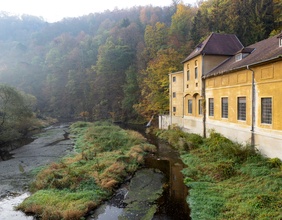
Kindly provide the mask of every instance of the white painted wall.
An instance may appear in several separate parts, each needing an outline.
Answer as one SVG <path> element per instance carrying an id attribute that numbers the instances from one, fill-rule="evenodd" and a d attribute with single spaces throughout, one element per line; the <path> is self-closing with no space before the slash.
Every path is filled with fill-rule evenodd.
<path id="1" fill-rule="evenodd" d="M 282 131 L 276 131 L 264 129 L 256 128 L 255 126 L 255 146 L 259 151 L 263 155 L 270 158 L 274 158 L 276 157 L 282 160 Z M 211 129 L 212 129 L 233 141 L 237 142 L 241 144 L 251 144 L 251 126 L 239 125 L 234 123 L 212 120 L 207 119 L 206 124 L 207 131 L 207 135 L 209 135 Z M 164 115 L 159 117 L 159 129 L 168 129 L 168 125 L 175 125 L 180 127 L 184 132 L 194 133 L 202 135 L 203 133 L 203 125 L 202 118 L 198 118 L 186 116 L 182 117 Z"/>

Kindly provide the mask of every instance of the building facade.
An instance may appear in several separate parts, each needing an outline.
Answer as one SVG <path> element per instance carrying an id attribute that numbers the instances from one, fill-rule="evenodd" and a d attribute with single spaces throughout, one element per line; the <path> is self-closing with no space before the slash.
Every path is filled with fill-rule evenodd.
<path id="1" fill-rule="evenodd" d="M 198 45 L 195 49 L 183 62 L 183 71 L 170 74 L 170 115 L 160 116 L 160 128 L 166 128 L 170 125 L 175 125 L 180 127 L 185 131 L 200 134 L 204 136 L 208 135 L 212 129 L 232 140 L 241 143 L 249 143 L 253 145 L 264 155 L 268 157 L 277 157 L 282 159 L 282 38 L 282 34 L 267 39 L 246 47 L 243 46 L 235 35 L 219 34 L 212 33 L 205 41 Z M 172 81 L 175 76 L 176 81 Z"/>

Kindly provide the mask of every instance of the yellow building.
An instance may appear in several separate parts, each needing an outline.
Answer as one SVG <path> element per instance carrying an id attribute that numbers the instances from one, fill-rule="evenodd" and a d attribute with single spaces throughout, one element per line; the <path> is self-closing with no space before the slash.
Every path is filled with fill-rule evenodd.
<path id="1" fill-rule="evenodd" d="M 183 61 L 183 72 L 177 74 L 178 78 L 183 79 L 182 86 L 182 93 L 178 92 L 179 96 L 184 98 L 176 99 L 170 103 L 170 111 L 172 112 L 174 106 L 179 107 L 182 112 L 161 117 L 162 125 L 159 126 L 166 129 L 166 125 L 175 124 L 190 132 L 207 135 L 210 130 L 214 129 L 218 132 L 231 139 L 240 143 L 251 143 L 265 155 L 269 157 L 278 157 L 282 160 L 282 43 L 282 34 L 267 39 L 246 47 L 243 46 L 235 35 L 221 34 L 212 33 L 205 41 L 198 45 L 194 51 Z M 176 84 L 170 82 L 170 96 L 173 96 L 173 92 Z M 175 74 L 170 74 L 170 78 L 174 75 Z"/>

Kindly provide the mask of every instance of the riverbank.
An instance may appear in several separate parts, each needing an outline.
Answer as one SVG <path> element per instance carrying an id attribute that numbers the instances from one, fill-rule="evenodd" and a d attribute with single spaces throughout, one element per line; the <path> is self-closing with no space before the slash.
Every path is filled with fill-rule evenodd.
<path id="1" fill-rule="evenodd" d="M 65 139 L 63 135 L 68 128 L 68 124 L 66 124 L 58 127 L 54 127 L 46 130 L 41 133 L 40 136 L 36 136 L 34 141 L 20 148 L 15 149 L 10 151 L 10 155 L 8 160 L 2 161 L 0 163 L 0 197 L 4 198 L 6 194 L 10 192 L 19 193 L 26 190 L 29 184 L 32 175 L 31 171 L 37 168 L 58 160 L 60 158 L 68 154 L 72 151 L 73 147 L 72 148 L 73 142 L 69 139 Z"/>
<path id="2" fill-rule="evenodd" d="M 232 219 L 236 220 L 247 219 L 251 220 L 256 219 L 282 219 L 282 215 L 281 211 L 282 205 L 282 162 L 276 158 L 273 159 L 265 158 L 254 151 L 251 146 L 245 146 L 235 143 L 220 135 L 214 132 L 211 133 L 209 138 L 205 139 L 198 135 L 186 133 L 177 128 L 169 130 L 157 131 L 158 136 L 180 151 L 182 160 L 187 166 L 183 171 L 185 178 L 185 182 L 189 189 L 189 195 L 187 201 L 191 210 L 191 219 L 196 220 L 206 219 L 213 220 L 219 220 Z"/>
<path id="3" fill-rule="evenodd" d="M 11 219 L 34 219 L 31 217 L 27 217 L 22 213 L 13 211 L 14 206 L 22 202 L 24 198 L 23 195 L 27 195 L 28 190 L 30 183 L 33 179 L 34 175 L 34 171 L 48 164 L 58 160 L 73 151 L 73 142 L 69 139 L 65 139 L 63 135 L 68 130 L 69 124 L 62 124 L 57 126 L 55 125 L 46 129 L 43 129 L 39 135 L 33 137 L 34 141 L 19 148 L 17 148 L 9 152 L 9 157 L 7 157 L 5 161 L 0 161 L 0 205 L 2 202 L 0 213 L 0 219 L 10 220 Z"/>
<path id="4" fill-rule="evenodd" d="M 148 152 L 155 152 L 155 146 L 149 144 L 143 136 L 136 132 L 132 131 L 126 131 L 116 126 L 108 124 L 78 122 L 71 125 L 71 135 L 75 140 L 75 149 L 76 153 L 71 157 L 67 157 L 57 163 L 53 163 L 45 169 L 39 172 L 34 183 L 32 185 L 33 194 L 21 204 L 18 208 L 24 212 L 36 214 L 43 219 L 79 219 L 96 207 L 109 197 L 119 184 L 126 178 L 135 172 L 144 161 L 144 155 Z"/>

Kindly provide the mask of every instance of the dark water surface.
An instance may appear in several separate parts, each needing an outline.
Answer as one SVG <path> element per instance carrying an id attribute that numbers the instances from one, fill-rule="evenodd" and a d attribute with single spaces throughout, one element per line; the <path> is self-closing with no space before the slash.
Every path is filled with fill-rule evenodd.
<path id="1" fill-rule="evenodd" d="M 180 158 L 179 153 L 166 143 L 159 140 L 156 137 L 146 134 L 146 128 L 138 126 L 128 126 L 121 125 L 122 128 L 126 129 L 130 129 L 138 131 L 144 135 L 152 145 L 153 143 L 157 148 L 157 152 L 153 154 L 148 155 L 145 159 L 145 168 L 152 168 L 157 169 L 161 171 L 165 174 L 167 186 L 163 195 L 159 201 L 159 206 L 158 211 L 154 216 L 153 220 L 190 220 L 190 210 L 188 205 L 186 201 L 188 194 L 188 189 L 184 183 L 183 175 L 181 172 L 185 166 Z M 93 214 L 88 220 L 117 220 L 119 215 L 123 212 L 122 201 L 124 197 L 124 193 L 121 197 L 119 192 L 117 194 L 120 201 L 117 203 L 116 199 L 116 195 L 114 195 L 113 199 L 107 202 L 97 209 Z M 120 189 L 126 193 L 127 189 L 126 185 Z"/>
<path id="2" fill-rule="evenodd" d="M 149 168 L 155 168 L 160 170 L 166 175 L 167 181 L 168 186 L 165 191 L 164 195 L 161 200 L 159 206 L 159 212 L 155 214 L 154 220 L 166 220 L 164 219 L 173 220 L 190 220 L 190 210 L 186 200 L 188 195 L 188 189 L 184 182 L 183 175 L 181 171 L 185 166 L 180 157 L 178 151 L 174 149 L 167 143 L 158 139 L 156 136 L 151 135 L 148 131 L 148 129 L 143 126 L 129 126 L 130 129 L 138 131 L 144 135 L 152 145 L 153 143 L 157 148 L 157 152 L 148 156 L 145 161 L 145 166 Z"/>
<path id="3" fill-rule="evenodd" d="M 183 177 L 181 170 L 185 167 L 181 160 L 177 151 L 173 149 L 167 144 L 156 139 L 155 137 L 147 135 L 144 127 L 136 126 L 138 127 L 126 127 L 128 128 L 139 131 L 153 144 L 157 146 L 157 153 L 148 155 L 145 160 L 145 168 L 152 168 L 160 170 L 165 174 L 167 186 L 163 195 L 159 202 L 159 208 L 153 219 L 156 220 L 189 220 L 190 211 L 186 201 L 188 190 L 183 181 Z M 124 206 L 123 200 L 128 192 L 128 185 L 124 184 L 117 192 L 112 199 L 108 201 L 93 212 L 90 215 L 87 219 L 110 220 L 117 220 L 119 215 L 122 213 Z M 20 194 L 19 196 L 7 197 L 4 199 L 0 199 L 0 220 L 10 220 L 14 219 L 21 220 L 34 219 L 33 217 L 27 216 L 20 212 L 14 212 L 13 207 L 21 202 L 29 194 Z M 61 137 L 64 131 L 62 127 L 59 136 L 53 139 L 45 140 L 35 145 L 44 145 L 44 149 L 47 146 L 53 148 L 47 152 L 52 152 L 54 151 L 53 147 L 61 141 Z M 10 153 L 3 153 L 2 163 L 7 160 L 14 160 L 14 152 Z M 58 132 L 56 132 L 54 136 L 58 136 Z M 59 145 L 60 148 L 65 145 Z"/>

